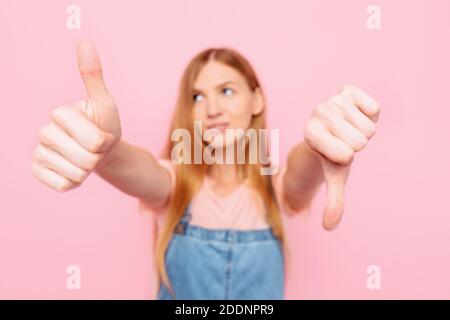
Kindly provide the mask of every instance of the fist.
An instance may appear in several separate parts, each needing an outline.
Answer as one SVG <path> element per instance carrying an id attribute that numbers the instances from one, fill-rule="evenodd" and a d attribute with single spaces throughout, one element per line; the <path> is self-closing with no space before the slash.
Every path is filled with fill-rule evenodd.
<path id="1" fill-rule="evenodd" d="M 354 86 L 344 86 L 340 93 L 332 97 L 326 102 L 317 106 L 314 110 L 311 117 L 305 126 L 304 135 L 305 141 L 310 150 L 318 156 L 320 160 L 325 182 L 327 186 L 327 196 L 323 220 L 323 225 L 326 230 L 331 230 L 335 228 L 342 218 L 344 206 L 344 191 L 345 185 L 355 153 L 365 148 L 370 138 L 375 134 L 376 126 L 381 110 L 379 103 L 362 90 Z"/>
<path id="2" fill-rule="evenodd" d="M 60 106 L 53 110 L 51 114 L 51 121 L 40 129 L 38 133 L 39 142 L 34 153 L 31 167 L 33 176 L 46 185 L 58 191 L 66 191 L 81 185 L 91 172 L 95 170 L 102 163 L 121 137 L 121 128 L 119 114 L 113 98 L 108 91 L 104 82 L 100 60 L 94 46 L 88 42 L 82 42 L 78 47 L 78 60 L 79 70 L 87 92 L 87 98 L 72 105 Z"/>

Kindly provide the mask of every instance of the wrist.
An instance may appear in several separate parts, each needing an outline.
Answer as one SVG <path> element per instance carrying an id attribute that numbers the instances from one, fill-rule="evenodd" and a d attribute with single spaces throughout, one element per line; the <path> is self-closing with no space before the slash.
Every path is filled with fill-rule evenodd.
<path id="1" fill-rule="evenodd" d="M 104 151 L 103 156 L 101 160 L 96 167 L 94 171 L 97 171 L 112 166 L 115 161 L 119 158 L 120 151 L 123 146 L 124 141 L 121 138 L 105 152 Z"/>

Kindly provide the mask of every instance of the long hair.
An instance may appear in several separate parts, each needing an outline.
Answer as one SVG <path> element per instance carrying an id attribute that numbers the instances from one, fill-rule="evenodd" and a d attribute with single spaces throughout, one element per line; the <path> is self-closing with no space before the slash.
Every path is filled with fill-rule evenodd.
<path id="1" fill-rule="evenodd" d="M 161 158 L 171 159 L 171 151 L 176 143 L 170 138 L 173 130 L 181 128 L 188 130 L 194 138 L 194 126 L 193 105 L 194 83 L 203 67 L 210 61 L 217 61 L 235 69 L 244 77 L 248 85 L 253 92 L 258 88 L 263 92 L 254 70 L 246 58 L 231 48 L 209 48 L 196 55 L 186 67 L 179 84 L 179 93 L 171 123 L 169 136 Z M 156 249 L 156 260 L 157 268 L 160 278 L 174 297 L 175 295 L 165 267 L 165 253 L 175 228 L 182 216 L 185 209 L 202 183 L 209 166 L 202 161 L 202 164 L 182 164 L 176 165 L 176 182 L 169 201 L 166 222 L 161 234 L 158 238 Z M 272 182 L 271 175 L 260 175 L 261 163 L 250 164 L 245 161 L 243 168 L 244 174 L 254 188 L 258 191 L 262 198 L 268 215 L 268 222 L 277 238 L 284 244 L 284 236 L 280 212 Z M 250 128 L 257 130 L 266 128 L 266 107 L 264 106 L 263 111 L 252 117 Z M 245 147 L 245 155 L 249 155 L 248 143 Z M 202 151 L 205 147 L 202 142 Z"/>

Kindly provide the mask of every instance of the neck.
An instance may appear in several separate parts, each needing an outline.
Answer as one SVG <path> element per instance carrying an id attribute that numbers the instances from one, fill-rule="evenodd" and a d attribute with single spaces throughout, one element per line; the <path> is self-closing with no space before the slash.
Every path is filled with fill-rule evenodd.
<path id="1" fill-rule="evenodd" d="M 236 182 L 240 183 L 244 181 L 245 178 L 244 173 L 244 166 L 235 164 L 214 164 L 209 167 L 208 175 L 211 179 L 225 183 L 231 183 Z"/>

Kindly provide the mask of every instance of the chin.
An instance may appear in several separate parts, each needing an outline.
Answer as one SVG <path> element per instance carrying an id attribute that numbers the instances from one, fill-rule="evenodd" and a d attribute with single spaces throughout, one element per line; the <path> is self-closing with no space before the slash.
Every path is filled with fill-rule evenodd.
<path id="1" fill-rule="evenodd" d="M 224 149 L 223 151 L 225 152 L 225 148 L 230 147 L 233 145 L 233 142 L 227 143 L 226 142 L 225 136 L 216 136 L 212 142 L 204 142 L 205 146 L 209 146 L 211 148 L 218 149 L 222 148 Z"/>

